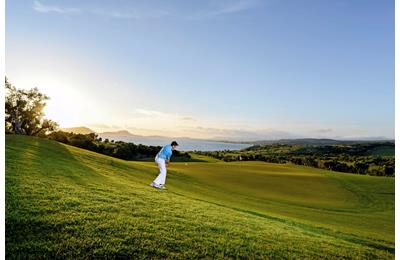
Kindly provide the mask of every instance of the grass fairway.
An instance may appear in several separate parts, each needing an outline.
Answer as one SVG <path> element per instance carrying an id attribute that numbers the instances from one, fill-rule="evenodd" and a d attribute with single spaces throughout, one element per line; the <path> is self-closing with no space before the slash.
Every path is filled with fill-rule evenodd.
<path id="1" fill-rule="evenodd" d="M 128 162 L 47 140 L 23 136 L 6 136 L 6 255 L 8 259 L 23 258 L 219 258 L 347 258 L 394 259 L 394 178 L 360 176 L 328 172 L 311 168 L 255 162 L 227 163 L 214 160 L 208 162 L 174 163 L 169 170 L 167 182 L 168 191 L 158 191 L 148 185 L 158 172 L 153 162 Z"/>

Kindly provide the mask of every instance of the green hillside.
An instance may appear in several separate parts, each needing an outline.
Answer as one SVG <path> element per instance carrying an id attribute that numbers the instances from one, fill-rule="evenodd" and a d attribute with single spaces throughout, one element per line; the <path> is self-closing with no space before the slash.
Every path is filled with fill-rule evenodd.
<path id="1" fill-rule="evenodd" d="M 330 172 L 312 168 L 255 162 L 236 162 L 228 163 L 202 157 L 205 162 L 173 163 L 168 173 L 167 191 L 158 191 L 148 185 L 158 172 L 156 166 L 150 162 L 127 162 L 48 140 L 24 136 L 6 135 L 6 254 L 7 258 L 166 258 L 236 258 L 240 257 L 265 258 L 377 258 L 394 259 L 394 178 L 362 176 Z"/>

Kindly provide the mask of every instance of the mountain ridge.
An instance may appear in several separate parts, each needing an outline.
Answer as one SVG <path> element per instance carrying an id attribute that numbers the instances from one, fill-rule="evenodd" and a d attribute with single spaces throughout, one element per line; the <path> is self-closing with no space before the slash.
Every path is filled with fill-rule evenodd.
<path id="1" fill-rule="evenodd" d="M 323 138 L 287 138 L 272 140 L 264 139 L 266 140 L 240 141 L 221 139 L 208 138 L 204 139 L 200 138 L 184 137 L 186 136 L 175 137 L 156 135 L 144 136 L 146 135 L 138 135 L 124 129 L 113 131 L 97 132 L 89 128 L 84 126 L 79 127 L 61 128 L 62 131 L 68 132 L 72 132 L 78 134 L 84 134 L 95 133 L 102 137 L 108 137 L 106 138 L 117 137 L 134 137 L 148 139 L 153 139 L 151 138 L 160 139 L 189 140 L 211 142 L 217 142 L 239 144 L 266 145 L 273 144 L 308 145 L 327 145 L 350 144 L 356 143 L 377 142 L 394 142 L 396 140 L 382 137 L 363 138 L 345 139 Z"/>

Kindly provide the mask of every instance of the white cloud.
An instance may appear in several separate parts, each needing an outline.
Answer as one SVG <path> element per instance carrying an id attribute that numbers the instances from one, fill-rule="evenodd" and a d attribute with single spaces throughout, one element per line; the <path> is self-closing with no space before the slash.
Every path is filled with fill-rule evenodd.
<path id="1" fill-rule="evenodd" d="M 38 1 L 34 1 L 33 8 L 35 11 L 43 13 L 51 13 L 51 12 L 55 13 L 73 15 L 79 14 L 83 11 L 77 8 L 72 8 L 62 7 L 51 5 L 46 5 Z"/>
<path id="2" fill-rule="evenodd" d="M 187 115 L 182 115 L 175 113 L 168 113 L 152 110 L 145 109 L 141 108 L 138 108 L 134 110 L 134 114 L 138 114 L 140 115 L 152 117 L 157 116 L 157 117 L 174 118 L 177 120 L 188 121 L 196 121 L 196 120 L 193 116 Z"/>
<path id="3" fill-rule="evenodd" d="M 132 10 L 134 9 L 126 10 L 115 10 L 93 9 L 85 9 L 87 10 L 77 8 L 69 7 L 62 7 L 60 6 L 43 4 L 42 2 L 38 1 L 34 1 L 33 8 L 36 11 L 42 13 L 54 13 L 70 15 L 75 15 L 84 13 L 88 13 L 100 16 L 104 16 L 112 18 L 127 19 L 154 19 L 169 15 L 169 12 L 164 10 Z"/>
<path id="4" fill-rule="evenodd" d="M 167 128 L 172 130 L 177 128 L 177 126 L 182 125 L 188 127 L 193 127 L 196 122 L 196 120 L 193 116 L 185 114 L 184 115 L 176 113 L 170 113 L 152 110 L 140 108 L 138 108 L 126 116 L 127 120 L 126 123 L 129 124 L 134 125 L 138 127 L 150 129 L 153 128 Z"/>
<path id="5" fill-rule="evenodd" d="M 249 9 L 253 8 L 256 6 L 256 2 L 252 0 L 239 0 L 241 1 L 237 1 L 224 6 L 220 9 L 215 11 L 214 13 L 217 14 L 231 14 L 240 12 L 245 11 Z"/>
<path id="6" fill-rule="evenodd" d="M 144 109 L 138 108 L 139 109 L 135 109 L 135 112 L 142 115 L 149 116 L 164 116 L 168 114 L 157 111 Z"/>
<path id="7" fill-rule="evenodd" d="M 118 10 L 94 8 L 83 9 L 72 7 L 64 7 L 56 5 L 49 5 L 37 0 L 33 3 L 33 9 L 38 12 L 45 13 L 55 13 L 69 15 L 75 15 L 84 13 L 88 14 L 119 19 L 158 19 L 163 17 L 172 15 L 172 12 L 162 9 L 148 9 L 130 8 L 122 10 Z M 215 5 L 207 9 L 189 12 L 189 15 L 184 14 L 176 15 L 177 17 L 194 19 L 199 18 L 214 17 L 216 16 L 234 14 L 258 7 L 258 0 L 234 0 L 227 3 Z"/>
<path id="8" fill-rule="evenodd" d="M 128 18 L 126 19 L 133 18 L 137 18 L 135 13 L 133 12 L 123 12 L 112 10 L 106 11 L 108 10 L 95 10 L 91 11 L 91 12 L 98 15 L 111 17 L 114 18 Z"/>
<path id="9" fill-rule="evenodd" d="M 154 19 L 169 15 L 169 12 L 162 10 L 138 11 L 140 10 L 119 11 L 117 10 L 100 10 L 99 9 L 90 11 L 92 13 L 98 15 L 105 16 L 113 18 L 130 19 Z"/>
<path id="10" fill-rule="evenodd" d="M 221 5 L 217 7 L 201 10 L 193 14 L 188 16 L 189 19 L 198 19 L 210 17 L 214 17 L 222 15 L 226 15 L 238 13 L 252 9 L 256 7 L 257 7 L 258 3 L 256 0 L 234 0 L 236 1 L 232 1 L 227 4 Z"/>
<path id="11" fill-rule="evenodd" d="M 196 119 L 192 118 L 194 117 L 188 116 L 181 116 L 181 120 L 186 121 L 196 121 Z"/>
<path id="12" fill-rule="evenodd" d="M 206 127 L 198 126 L 196 127 L 189 127 L 185 129 L 188 132 L 195 136 L 200 136 L 204 138 L 208 138 L 218 140 L 241 141 L 269 140 L 273 140 L 291 138 L 298 138 L 302 136 L 298 135 L 295 135 L 289 132 L 272 129 L 260 129 L 256 130 L 244 129 L 236 129 L 222 128 Z"/>
<path id="13" fill-rule="evenodd" d="M 333 129 L 329 128 L 325 128 L 327 129 L 319 129 L 314 132 L 324 134 L 333 132 Z"/>

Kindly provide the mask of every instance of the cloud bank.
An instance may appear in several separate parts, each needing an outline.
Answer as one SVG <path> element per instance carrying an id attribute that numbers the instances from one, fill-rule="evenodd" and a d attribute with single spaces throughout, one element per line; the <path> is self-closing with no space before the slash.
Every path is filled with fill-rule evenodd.
<path id="1" fill-rule="evenodd" d="M 53 5 L 46 5 L 38 1 L 34 1 L 33 8 L 36 11 L 42 13 L 56 13 L 61 14 L 74 15 L 82 13 L 82 10 L 77 8 L 62 7 Z"/>
<path id="2" fill-rule="evenodd" d="M 177 18 L 183 18 L 198 19 L 214 17 L 225 15 L 231 15 L 256 8 L 259 4 L 257 0 L 236 0 L 222 3 L 218 2 L 216 4 L 200 10 L 187 10 L 183 12 L 176 10 L 172 12 L 164 9 L 156 9 L 130 8 L 122 10 L 114 9 L 102 9 L 97 7 L 93 8 L 85 9 L 73 7 L 67 7 L 51 4 L 46 4 L 42 1 L 36 0 L 33 4 L 33 9 L 38 12 L 43 13 L 56 13 L 66 15 L 91 14 L 104 17 L 120 19 L 156 19 L 173 15 Z"/>

